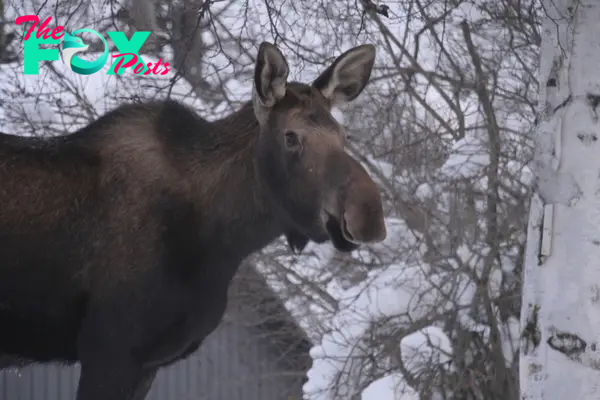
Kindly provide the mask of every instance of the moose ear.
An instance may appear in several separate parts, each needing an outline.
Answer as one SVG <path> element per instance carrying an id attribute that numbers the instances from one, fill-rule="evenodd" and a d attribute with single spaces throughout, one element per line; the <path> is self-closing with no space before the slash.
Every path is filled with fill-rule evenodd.
<path id="1" fill-rule="evenodd" d="M 312 86 L 320 91 L 324 97 L 330 100 L 333 105 L 341 105 L 355 99 L 362 91 L 369 80 L 374 63 L 376 53 L 374 45 L 366 44 L 354 48 L 347 51 L 341 55 L 313 82 Z"/>
<path id="2" fill-rule="evenodd" d="M 268 42 L 263 42 L 259 47 L 255 68 L 254 78 L 253 101 L 255 112 L 261 121 L 260 115 L 264 114 L 266 110 L 272 107 L 285 96 L 287 79 L 289 71 L 288 64 L 280 50 L 274 45 Z"/>

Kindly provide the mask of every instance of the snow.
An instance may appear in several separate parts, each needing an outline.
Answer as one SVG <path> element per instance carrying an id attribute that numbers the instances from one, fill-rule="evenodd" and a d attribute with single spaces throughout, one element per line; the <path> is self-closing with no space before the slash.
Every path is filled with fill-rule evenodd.
<path id="1" fill-rule="evenodd" d="M 425 182 L 418 186 L 415 192 L 415 197 L 422 201 L 429 200 L 433 195 L 434 194 L 432 186 L 428 183 Z"/>
<path id="2" fill-rule="evenodd" d="M 374 381 L 364 389 L 361 395 L 361 400 L 419 400 L 418 394 L 412 389 L 403 384 L 404 379 L 401 373 L 393 373 Z"/>
<path id="3" fill-rule="evenodd" d="M 516 355 L 517 357 L 520 344 L 521 328 L 520 322 L 517 318 L 510 316 L 505 324 L 500 325 L 502 339 L 501 341 L 503 354 L 506 361 L 507 366 L 513 365 Z"/>
<path id="4" fill-rule="evenodd" d="M 401 351 L 402 359 L 407 370 L 414 374 L 418 374 L 437 365 L 443 365 L 451 361 L 452 347 L 450 340 L 441 328 L 433 326 L 429 326 L 420 330 L 405 337 L 401 341 Z"/>
<path id="5" fill-rule="evenodd" d="M 347 363 L 351 359 L 364 357 L 369 350 L 361 342 L 371 324 L 383 317 L 399 315 L 405 311 L 406 304 L 410 302 L 411 294 L 403 291 L 401 286 L 397 283 L 398 277 L 404 275 L 407 271 L 404 265 L 391 265 L 383 271 L 371 274 L 367 282 L 351 288 L 345 292 L 340 301 L 340 310 L 334 318 L 331 324 L 333 331 L 325 335 L 320 344 L 311 349 L 310 354 L 314 361 L 311 370 L 307 373 L 308 381 L 304 386 L 305 398 L 312 400 L 332 400 L 338 398 L 350 398 L 355 394 L 356 386 L 361 383 L 360 370 L 355 363 Z M 333 387 L 332 383 L 338 380 L 340 372 L 351 377 L 345 384 L 338 383 L 337 387 Z"/>
<path id="6" fill-rule="evenodd" d="M 311 370 L 307 373 L 308 381 L 304 386 L 305 400 L 332 400 L 340 398 L 350 398 L 363 385 L 367 383 L 362 375 L 362 361 L 373 351 L 365 340 L 369 337 L 368 332 L 376 323 L 386 320 L 388 327 L 377 326 L 378 332 L 397 329 L 405 324 L 408 319 L 416 319 L 428 309 L 421 304 L 429 304 L 426 296 L 415 302 L 415 296 L 425 283 L 424 270 L 415 266 L 393 264 L 386 268 L 371 272 L 368 278 L 360 284 L 345 291 L 340 298 L 340 309 L 331 322 L 331 331 L 323 336 L 321 343 L 312 348 L 310 354 L 314 361 Z M 434 365 L 444 365 L 451 359 L 452 347 L 449 339 L 440 327 L 429 326 L 405 336 L 400 341 L 402 359 L 407 369 L 414 373 L 430 368 Z"/>
<path id="7" fill-rule="evenodd" d="M 482 171 L 490 163 L 489 154 L 487 151 L 485 141 L 472 134 L 467 134 L 464 138 L 460 139 L 454 143 L 451 154 L 441 169 L 442 174 L 453 179 L 468 178 L 480 175 Z"/>

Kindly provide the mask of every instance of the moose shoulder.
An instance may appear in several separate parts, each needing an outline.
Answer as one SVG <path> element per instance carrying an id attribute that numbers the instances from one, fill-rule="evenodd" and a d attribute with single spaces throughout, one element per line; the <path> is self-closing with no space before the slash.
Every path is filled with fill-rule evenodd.
<path id="1" fill-rule="evenodd" d="M 252 101 L 224 119 L 210 123 L 176 101 L 164 101 L 120 106 L 77 132 L 57 138 L 37 139 L 0 134 L 0 354 L 42 362 L 81 362 L 82 370 L 76 400 L 144 400 L 158 368 L 190 355 L 219 324 L 227 303 L 227 288 L 242 259 L 284 234 L 293 251 L 302 250 L 309 240 L 321 243 L 329 240 L 340 251 L 349 251 L 361 244 L 384 240 L 386 233 L 379 190 L 362 166 L 344 151 L 344 133 L 330 113 L 331 106 L 355 99 L 368 82 L 376 53 L 372 45 L 359 46 L 342 54 L 310 85 L 287 81 L 288 63 L 273 44 L 262 43 L 257 56 Z"/>

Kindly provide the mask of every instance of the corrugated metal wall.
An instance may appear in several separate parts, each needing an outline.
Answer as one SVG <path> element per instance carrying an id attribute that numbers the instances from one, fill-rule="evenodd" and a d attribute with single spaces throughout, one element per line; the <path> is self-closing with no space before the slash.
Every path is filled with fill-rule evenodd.
<path id="1" fill-rule="evenodd" d="M 286 369 L 268 340 L 268 336 L 250 324 L 237 323 L 225 320 L 220 326 L 205 342 L 198 352 L 187 359 L 161 370 L 154 383 L 147 400 L 286 400 L 290 398 L 301 399 L 302 377 Z M 67 367 L 35 365 L 18 370 L 0 371 L 0 400 L 74 400 L 79 373 L 79 367 Z"/>

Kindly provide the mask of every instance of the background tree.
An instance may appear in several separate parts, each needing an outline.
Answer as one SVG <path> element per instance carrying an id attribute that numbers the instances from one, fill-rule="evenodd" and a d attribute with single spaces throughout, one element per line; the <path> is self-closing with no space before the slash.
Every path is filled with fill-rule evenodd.
<path id="1" fill-rule="evenodd" d="M 600 94 L 597 90 L 599 75 L 595 65 L 600 56 L 594 45 L 600 36 L 597 20 L 600 16 L 600 4 L 590 1 L 544 2 L 545 19 L 541 52 L 540 76 L 541 80 L 538 113 L 539 119 L 536 127 L 535 158 L 536 188 L 531 205 L 524 285 L 522 320 L 524 339 L 521 355 L 522 398 L 541 400 L 569 398 L 594 399 L 600 397 L 600 389 L 596 383 L 600 377 L 597 338 L 600 332 L 598 312 L 600 270 L 597 263 L 600 242 L 598 236 L 600 200 L 597 179 L 600 161 L 597 156 L 596 144 L 599 133 L 596 109 L 600 101 Z"/>

